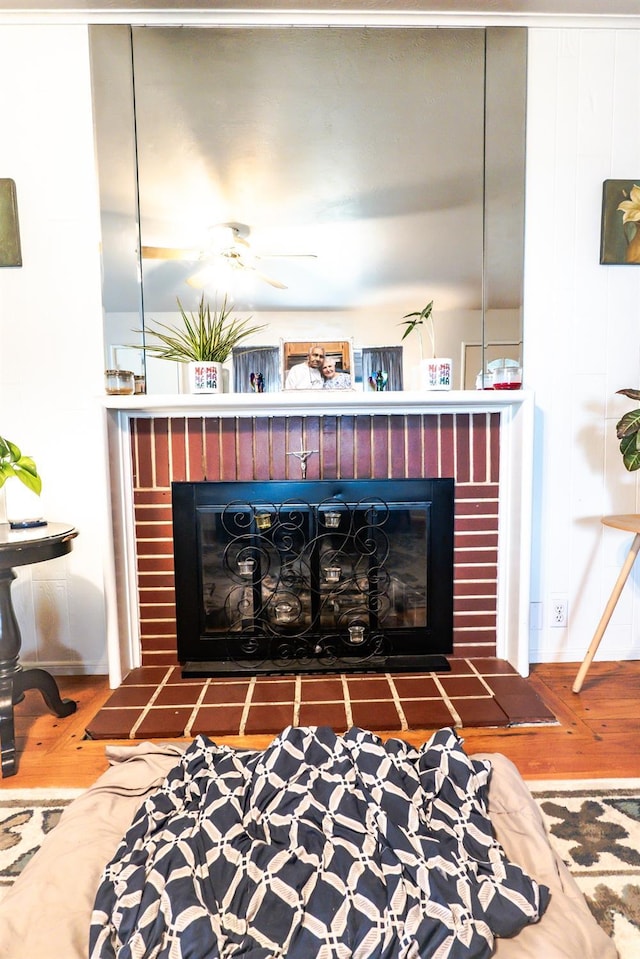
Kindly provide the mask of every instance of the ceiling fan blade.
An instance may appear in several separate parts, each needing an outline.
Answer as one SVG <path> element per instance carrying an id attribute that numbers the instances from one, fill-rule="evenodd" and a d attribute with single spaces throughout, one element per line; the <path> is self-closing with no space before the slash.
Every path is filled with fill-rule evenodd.
<path id="1" fill-rule="evenodd" d="M 201 250 L 182 248 L 175 248 L 152 246 L 142 246 L 141 253 L 143 259 L 154 259 L 177 260 L 195 261 L 200 259 L 202 254 Z"/>
<path id="2" fill-rule="evenodd" d="M 288 289 L 288 287 L 280 281 L 266 275 L 256 270 L 255 271 L 256 275 L 265 282 L 278 289 Z"/>

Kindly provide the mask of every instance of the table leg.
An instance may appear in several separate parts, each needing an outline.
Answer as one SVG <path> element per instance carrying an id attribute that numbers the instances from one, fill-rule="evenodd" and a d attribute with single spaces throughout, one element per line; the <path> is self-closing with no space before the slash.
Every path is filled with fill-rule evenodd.
<path id="1" fill-rule="evenodd" d="M 588 650 L 581 665 L 572 688 L 574 693 L 580 692 L 588 669 L 594 657 L 614 610 L 624 586 L 633 566 L 640 548 L 640 534 L 636 534 L 628 554 L 622 567 Z"/>
<path id="2" fill-rule="evenodd" d="M 14 775 L 16 771 L 15 733 L 14 726 L 14 705 L 23 699 L 25 690 L 36 689 L 40 691 L 47 706 L 56 716 L 63 718 L 75 712 L 78 706 L 75 701 L 61 698 L 57 684 L 53 676 L 41 668 L 23 669 L 19 662 L 21 639 L 20 631 L 12 604 L 10 588 L 15 575 L 12 569 L 0 571 L 0 754 L 2 777 Z"/>
<path id="3" fill-rule="evenodd" d="M 8 677 L 2 677 L 0 681 L 0 750 L 2 778 L 15 774 L 16 768 L 15 737 L 13 711 L 13 680 Z"/>
<path id="4" fill-rule="evenodd" d="M 61 698 L 57 684 L 53 676 L 41 668 L 22 669 L 20 666 L 12 675 L 0 677 L 0 754 L 2 779 L 17 773 L 14 720 L 14 705 L 24 699 L 24 691 L 28 689 L 39 689 L 48 708 L 57 716 L 61 718 L 68 716 L 76 711 L 78 705 L 75 701 Z"/>
<path id="5" fill-rule="evenodd" d="M 61 698 L 57 683 L 53 676 L 42 668 L 21 669 L 15 676 L 13 683 L 13 698 L 14 704 L 20 700 L 25 690 L 30 689 L 36 689 L 40 691 L 47 706 L 55 715 L 61 718 L 68 716 L 75 712 L 78 704 L 73 700 Z"/>

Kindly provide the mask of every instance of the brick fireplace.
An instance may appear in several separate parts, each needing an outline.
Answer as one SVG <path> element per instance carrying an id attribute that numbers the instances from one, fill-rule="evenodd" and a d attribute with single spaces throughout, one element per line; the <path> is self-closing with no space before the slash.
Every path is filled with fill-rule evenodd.
<path id="1" fill-rule="evenodd" d="M 454 580 L 454 655 L 469 657 L 496 656 L 498 517 L 500 462 L 500 415 L 496 412 L 442 414 L 405 414 L 238 417 L 179 415 L 132 419 L 130 432 L 137 588 L 143 665 L 168 664 L 176 662 L 175 607 L 170 485 L 172 481 L 300 479 L 301 469 L 295 450 L 314 450 L 307 463 L 307 479 L 424 478 L 453 477 L 455 481 Z"/>
<path id="2" fill-rule="evenodd" d="M 308 390 L 295 394 L 222 394 L 214 398 L 190 395 L 106 397 L 104 401 L 110 455 L 114 553 L 113 580 L 106 584 L 110 683 L 117 687 L 128 671 L 143 664 L 164 667 L 176 663 L 175 608 L 171 503 L 171 481 L 301 479 L 301 466 L 295 451 L 314 450 L 307 460 L 308 479 L 455 478 L 454 591 L 454 656 L 459 657 L 499 657 L 507 661 L 523 676 L 528 675 L 533 397 L 528 391 L 424 393 L 365 393 L 338 391 L 320 399 Z"/>

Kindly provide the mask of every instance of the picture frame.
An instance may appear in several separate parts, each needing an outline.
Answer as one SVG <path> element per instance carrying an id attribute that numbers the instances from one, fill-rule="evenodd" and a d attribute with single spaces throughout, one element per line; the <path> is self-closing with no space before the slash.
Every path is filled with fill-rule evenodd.
<path id="1" fill-rule="evenodd" d="M 17 203 L 16 183 L 12 178 L 0 178 L 0 267 L 22 267 L 22 260 Z"/>
<path id="2" fill-rule="evenodd" d="M 635 215 L 640 215 L 640 176 L 634 180 L 608 179 L 603 182 L 601 225 L 600 264 L 605 265 L 640 265 L 640 222 L 631 218 Z"/>
<path id="3" fill-rule="evenodd" d="M 355 385 L 354 353 L 352 339 L 343 339 L 341 340 L 314 340 L 282 341 L 281 350 L 282 385 L 283 390 L 297 389 L 323 388 L 349 390 L 353 390 Z M 334 361 L 336 373 L 340 375 L 336 386 L 329 385 L 327 381 L 318 383 L 317 387 L 311 385 L 310 380 L 304 380 L 303 385 L 293 386 L 289 374 L 294 367 L 301 367 L 306 364 L 312 346 L 319 346 L 324 350 L 325 358 Z"/>
<path id="4" fill-rule="evenodd" d="M 233 391 L 237 393 L 251 393 L 274 392 L 279 391 L 281 382 L 280 363 L 281 350 L 278 345 L 273 346 L 240 346 L 234 347 L 232 351 Z"/>
<path id="5" fill-rule="evenodd" d="M 386 346 L 381 347 L 362 347 L 362 377 L 363 389 L 368 392 L 377 389 L 373 381 L 376 371 L 382 371 L 387 378 L 384 389 L 388 391 L 403 391 L 403 346 Z"/>

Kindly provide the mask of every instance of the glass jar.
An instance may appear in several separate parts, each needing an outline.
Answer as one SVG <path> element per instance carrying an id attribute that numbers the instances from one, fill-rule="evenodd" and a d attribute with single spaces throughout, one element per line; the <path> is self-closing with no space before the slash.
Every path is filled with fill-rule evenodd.
<path id="1" fill-rule="evenodd" d="M 522 383 L 522 370 L 520 366 L 516 365 L 505 365 L 496 367 L 492 369 L 492 386 L 494 390 L 520 390 Z"/>
<path id="2" fill-rule="evenodd" d="M 106 393 L 110 395 L 133 395 L 135 391 L 134 375 L 132 371 L 120 370 L 105 370 L 105 385 Z"/>

